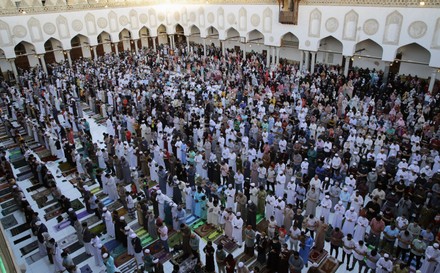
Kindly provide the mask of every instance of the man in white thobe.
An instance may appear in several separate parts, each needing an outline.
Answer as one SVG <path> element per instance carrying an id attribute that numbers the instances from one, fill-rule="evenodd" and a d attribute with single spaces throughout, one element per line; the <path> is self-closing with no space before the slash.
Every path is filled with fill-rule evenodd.
<path id="1" fill-rule="evenodd" d="M 420 269 L 422 273 L 423 272 L 434 272 L 434 269 L 437 264 L 437 267 L 440 266 L 440 255 L 439 244 L 435 242 L 432 246 L 428 246 L 425 251 L 425 258 Z"/>
<path id="2" fill-rule="evenodd" d="M 281 227 L 282 224 L 283 226 L 284 217 L 283 213 L 285 208 L 285 203 L 281 196 L 275 201 L 274 205 L 275 209 L 275 219 L 277 223 L 277 226 Z"/>
<path id="3" fill-rule="evenodd" d="M 328 223 L 329 215 L 330 215 L 330 211 L 332 207 L 332 202 L 329 195 L 326 195 L 324 199 L 321 202 L 321 215 L 319 216 L 324 217 L 325 224 L 326 223 Z"/>
<path id="4" fill-rule="evenodd" d="M 243 223 L 244 224 L 242 217 L 241 219 L 241 213 L 239 212 L 238 211 L 236 216 L 232 221 L 232 226 L 233 228 L 232 237 L 237 243 L 241 248 L 242 242 Z"/>
<path id="5" fill-rule="evenodd" d="M 347 211 L 345 213 L 345 221 L 343 225 L 342 231 L 345 236 L 347 236 L 347 234 L 353 234 L 354 228 L 357 221 L 358 215 L 355 211 L 353 207 L 352 207 Z"/>
<path id="6" fill-rule="evenodd" d="M 376 269 L 376 273 L 387 273 L 391 272 L 393 267 L 393 263 L 389 258 L 389 254 L 387 253 L 385 253 L 382 258 L 379 259 L 376 264 L 377 268 Z"/>
<path id="7" fill-rule="evenodd" d="M 228 187 L 225 192 L 227 198 L 226 203 L 226 208 L 232 208 L 233 211 L 235 211 L 235 195 L 236 191 L 233 187 L 232 189 L 232 184 L 229 184 Z"/>
<path id="8" fill-rule="evenodd" d="M 107 233 L 110 237 L 114 238 L 115 237 L 115 233 L 114 224 L 112 220 L 112 216 L 110 212 L 108 211 L 107 207 L 104 207 L 103 209 L 103 213 L 102 215 L 103 219 L 105 222 Z"/>

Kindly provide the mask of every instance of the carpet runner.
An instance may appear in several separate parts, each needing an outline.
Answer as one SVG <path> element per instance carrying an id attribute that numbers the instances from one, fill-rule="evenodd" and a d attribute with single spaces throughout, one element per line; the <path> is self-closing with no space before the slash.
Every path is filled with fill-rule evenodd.
<path id="1" fill-rule="evenodd" d="M 0 220 L 2 224 L 4 229 L 8 229 L 18 224 L 18 223 L 14 215 L 9 215 Z"/>
<path id="2" fill-rule="evenodd" d="M 13 198 L 12 194 L 7 194 L 5 195 L 0 197 L 0 202 L 4 202 Z"/>
<path id="3" fill-rule="evenodd" d="M 89 255 L 85 252 L 81 253 L 81 254 L 77 256 L 72 259 L 75 265 L 78 265 L 90 258 L 93 257 Z"/>
<path id="4" fill-rule="evenodd" d="M 25 259 L 27 264 L 30 265 L 40 260 L 44 257 L 48 257 L 47 256 L 46 254 L 42 254 L 39 252 L 36 253 L 31 255 Z"/>
<path id="5" fill-rule="evenodd" d="M 76 242 L 71 245 L 70 245 L 63 249 L 63 250 L 67 251 L 72 254 L 73 253 L 82 248 L 83 246 L 80 242 L 76 241 Z"/>
<path id="6" fill-rule="evenodd" d="M 242 262 L 247 266 L 248 266 L 253 263 L 256 259 L 257 258 L 256 255 L 252 256 L 250 256 L 244 253 L 242 253 L 235 258 L 235 259 L 237 263 Z"/>

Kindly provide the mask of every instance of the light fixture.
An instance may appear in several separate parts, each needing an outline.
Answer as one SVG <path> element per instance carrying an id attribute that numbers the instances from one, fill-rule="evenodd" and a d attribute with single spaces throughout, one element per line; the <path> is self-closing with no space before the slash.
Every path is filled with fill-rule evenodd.
<path id="1" fill-rule="evenodd" d="M 421 6 L 425 6 L 425 2 L 424 1 L 420 1 L 419 4 Z"/>

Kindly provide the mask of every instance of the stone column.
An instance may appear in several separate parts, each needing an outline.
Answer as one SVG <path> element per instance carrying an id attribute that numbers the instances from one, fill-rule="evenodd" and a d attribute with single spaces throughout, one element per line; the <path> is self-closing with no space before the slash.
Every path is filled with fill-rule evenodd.
<path id="1" fill-rule="evenodd" d="M 306 71 L 309 71 L 310 67 L 309 65 L 310 63 L 310 52 L 308 51 L 304 51 L 305 57 L 305 67 L 304 67 Z"/>
<path id="2" fill-rule="evenodd" d="M 69 65 L 72 66 L 72 62 L 70 52 L 70 50 L 66 50 L 66 53 Z"/>
<path id="3" fill-rule="evenodd" d="M 190 35 L 186 36 L 187 44 L 187 53 L 189 53 L 190 49 L 190 41 L 189 40 L 190 36 L 188 36 Z"/>
<path id="4" fill-rule="evenodd" d="M 315 65 L 316 61 L 316 52 L 311 52 L 312 58 L 311 57 L 310 71 L 312 75 L 314 72 Z"/>
<path id="5" fill-rule="evenodd" d="M 156 50 L 156 42 L 155 38 L 157 37 L 152 37 L 153 43 L 153 48 L 155 52 Z"/>
<path id="6" fill-rule="evenodd" d="M 304 51 L 300 50 L 300 61 L 299 70 L 302 71 L 304 63 Z"/>
<path id="7" fill-rule="evenodd" d="M 271 47 L 271 64 L 275 64 L 275 57 L 276 59 L 275 51 L 275 47 Z"/>
<path id="8" fill-rule="evenodd" d="M 270 54 L 271 56 L 270 51 L 271 49 L 269 45 L 267 51 L 266 49 L 267 54 L 266 59 L 266 67 L 269 67 L 270 65 Z"/>
<path id="9" fill-rule="evenodd" d="M 348 76 L 349 66 L 350 61 L 351 57 L 349 56 L 344 56 L 345 60 L 344 69 L 344 76 L 346 77 Z"/>
<path id="10" fill-rule="evenodd" d="M 96 47 L 97 46 L 94 46 L 92 47 L 94 56 L 94 60 L 97 60 L 98 58 Z"/>
<path id="11" fill-rule="evenodd" d="M 275 52 L 276 50 L 276 65 L 278 65 L 280 60 L 280 47 L 276 47 Z"/>
<path id="12" fill-rule="evenodd" d="M 175 39 L 174 35 L 170 35 L 170 44 L 171 42 L 170 48 L 173 49 L 175 48 Z"/>
<path id="13" fill-rule="evenodd" d="M 429 90 L 431 93 L 433 90 L 433 89 L 436 79 L 438 71 L 438 69 L 436 68 L 434 69 L 433 69 L 430 80 L 429 85 L 428 91 Z"/>
<path id="14" fill-rule="evenodd" d="M 246 43 L 243 43 L 244 47 L 243 45 L 243 59 L 246 59 L 246 55 L 247 45 Z"/>
<path id="15" fill-rule="evenodd" d="M 134 40 L 133 40 L 135 47 L 135 52 L 137 55 L 139 50 L 138 45 L 138 40 L 136 39 Z"/>
<path id="16" fill-rule="evenodd" d="M 223 40 L 224 41 L 220 41 L 222 49 L 222 55 L 225 56 L 225 41 Z"/>
<path id="17" fill-rule="evenodd" d="M 15 62 L 15 60 L 13 57 L 12 59 L 8 59 L 8 60 L 10 63 L 12 71 L 16 80 L 18 80 L 18 74 Z"/>
<path id="18" fill-rule="evenodd" d="M 206 57 L 206 38 L 203 38 L 203 47 L 204 57 Z"/>
<path id="19" fill-rule="evenodd" d="M 48 71 L 47 73 L 47 68 L 46 63 L 44 57 L 44 53 L 43 55 L 39 55 L 40 64 L 43 70 L 46 74 L 47 76 Z"/>
<path id="20" fill-rule="evenodd" d="M 119 51 L 118 47 L 119 43 L 115 43 L 114 45 L 115 49 L 115 54 L 118 55 L 119 55 Z"/>
<path id="21" fill-rule="evenodd" d="M 390 67 L 391 62 L 387 61 L 384 61 L 385 67 L 384 65 L 383 81 L 384 83 L 388 83 L 389 69 L 389 65 Z"/>

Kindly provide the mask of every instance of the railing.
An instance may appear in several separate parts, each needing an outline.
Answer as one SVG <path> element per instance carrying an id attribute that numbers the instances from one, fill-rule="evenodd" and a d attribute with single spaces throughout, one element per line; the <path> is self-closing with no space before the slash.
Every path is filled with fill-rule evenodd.
<path id="1" fill-rule="evenodd" d="M 358 0 L 354 1 L 350 0 L 301 0 L 300 3 L 302 5 L 308 5 L 319 6 L 323 5 L 330 6 L 328 5 L 335 6 L 374 6 L 407 7 L 428 7 L 426 8 L 440 7 L 440 0 Z"/>
<path id="2" fill-rule="evenodd" d="M 84 3 L 76 4 L 71 4 L 70 0 L 66 0 L 66 4 L 58 5 L 53 5 L 47 0 L 45 5 L 26 6 L 21 0 L 0 0 L 0 15 L 7 16 L 7 15 L 28 14 L 49 13 L 82 10 L 111 8 L 147 6 L 152 5 L 171 4 L 176 5 L 180 4 L 199 5 L 275 5 L 279 4 L 278 0 L 121 0 L 105 0 L 101 1 L 97 0 L 84 0 Z M 354 1 L 350 0 L 292 0 L 299 1 L 299 5 L 334 6 L 380 6 L 403 7 L 440 7 L 440 0 L 428 0 L 424 1 L 420 0 L 358 0 Z"/>

